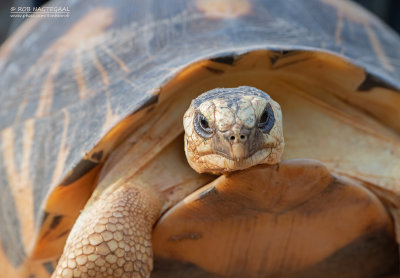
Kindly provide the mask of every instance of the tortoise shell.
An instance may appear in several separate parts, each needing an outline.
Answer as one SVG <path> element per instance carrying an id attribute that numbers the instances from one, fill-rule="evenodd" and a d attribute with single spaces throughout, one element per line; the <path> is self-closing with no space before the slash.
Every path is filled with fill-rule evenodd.
<path id="1" fill-rule="evenodd" d="M 331 172 L 358 179 L 374 187 L 396 192 L 400 185 L 399 173 L 400 93 L 400 38 L 371 14 L 351 2 L 332 0 L 247 1 L 243 0 L 213 2 L 206 0 L 180 1 L 103 1 L 75 2 L 69 6 L 71 13 L 69 18 L 31 18 L 0 49 L 1 94 L 0 111 L 1 148 L 0 171 L 0 223 L 0 267 L 16 274 L 30 259 L 40 260 L 44 275 L 50 275 L 54 266 L 49 258 L 56 258 L 77 216 L 92 192 L 99 171 L 113 149 L 142 124 L 168 104 L 169 99 L 180 97 L 183 101 L 176 110 L 167 112 L 177 114 L 172 123 L 178 123 L 189 101 L 203 90 L 220 86 L 253 85 L 264 89 L 282 104 L 287 145 L 284 158 L 313 158 L 324 162 Z M 176 138 L 183 130 L 176 124 L 160 136 Z M 330 111 L 338 121 L 321 119 L 320 108 Z M 49 6 L 64 6 L 63 1 L 52 1 Z M 312 105 L 296 105 L 300 99 L 309 101 Z M 193 90 L 189 90 L 191 84 L 197 84 Z"/>

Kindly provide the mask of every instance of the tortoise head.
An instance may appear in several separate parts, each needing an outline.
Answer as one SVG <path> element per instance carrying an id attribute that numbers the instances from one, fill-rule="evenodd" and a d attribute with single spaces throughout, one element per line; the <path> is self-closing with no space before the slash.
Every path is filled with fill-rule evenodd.
<path id="1" fill-rule="evenodd" d="M 183 119 L 185 134 L 185 153 L 191 168 L 200 173 L 208 172 L 218 174 L 244 169 L 259 164 L 274 164 L 279 163 L 284 147 L 281 110 L 279 104 L 272 100 L 268 94 L 253 87 L 244 86 L 235 88 L 219 88 L 208 91 L 193 100 Z"/>

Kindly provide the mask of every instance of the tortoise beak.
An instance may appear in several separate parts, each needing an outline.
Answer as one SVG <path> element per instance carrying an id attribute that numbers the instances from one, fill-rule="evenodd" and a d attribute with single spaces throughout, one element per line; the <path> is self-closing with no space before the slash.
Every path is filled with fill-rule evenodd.
<path id="1" fill-rule="evenodd" d="M 238 161 L 248 157 L 249 153 L 248 154 L 248 149 L 246 145 L 242 143 L 235 143 L 231 145 L 231 156 L 233 160 Z"/>

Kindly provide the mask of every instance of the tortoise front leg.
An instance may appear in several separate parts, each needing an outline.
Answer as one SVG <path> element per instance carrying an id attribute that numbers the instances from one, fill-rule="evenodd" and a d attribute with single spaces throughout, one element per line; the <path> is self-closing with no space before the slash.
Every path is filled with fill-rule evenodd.
<path id="1" fill-rule="evenodd" d="M 149 277 L 153 267 L 153 257 L 151 241 L 152 228 L 160 213 L 160 202 L 152 191 L 142 187 L 128 186 L 122 186 L 110 194 L 103 194 L 81 213 L 68 238 L 62 255 L 52 278 L 65 277 Z"/>

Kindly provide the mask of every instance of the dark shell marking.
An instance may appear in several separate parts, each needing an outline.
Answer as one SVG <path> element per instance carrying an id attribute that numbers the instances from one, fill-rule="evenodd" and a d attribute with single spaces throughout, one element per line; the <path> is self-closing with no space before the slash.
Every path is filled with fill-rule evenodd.
<path id="1" fill-rule="evenodd" d="M 231 54 L 225 55 L 220 57 L 212 58 L 211 61 L 216 63 L 220 63 L 232 66 L 234 65 L 238 58 L 238 56 L 233 53 Z"/>
<path id="2" fill-rule="evenodd" d="M 378 77 L 377 76 L 370 73 L 366 72 L 365 78 L 363 82 L 358 86 L 357 91 L 364 92 L 364 91 L 368 91 L 374 88 L 383 88 L 394 91 L 399 91 L 397 90 L 399 89 Z"/>

